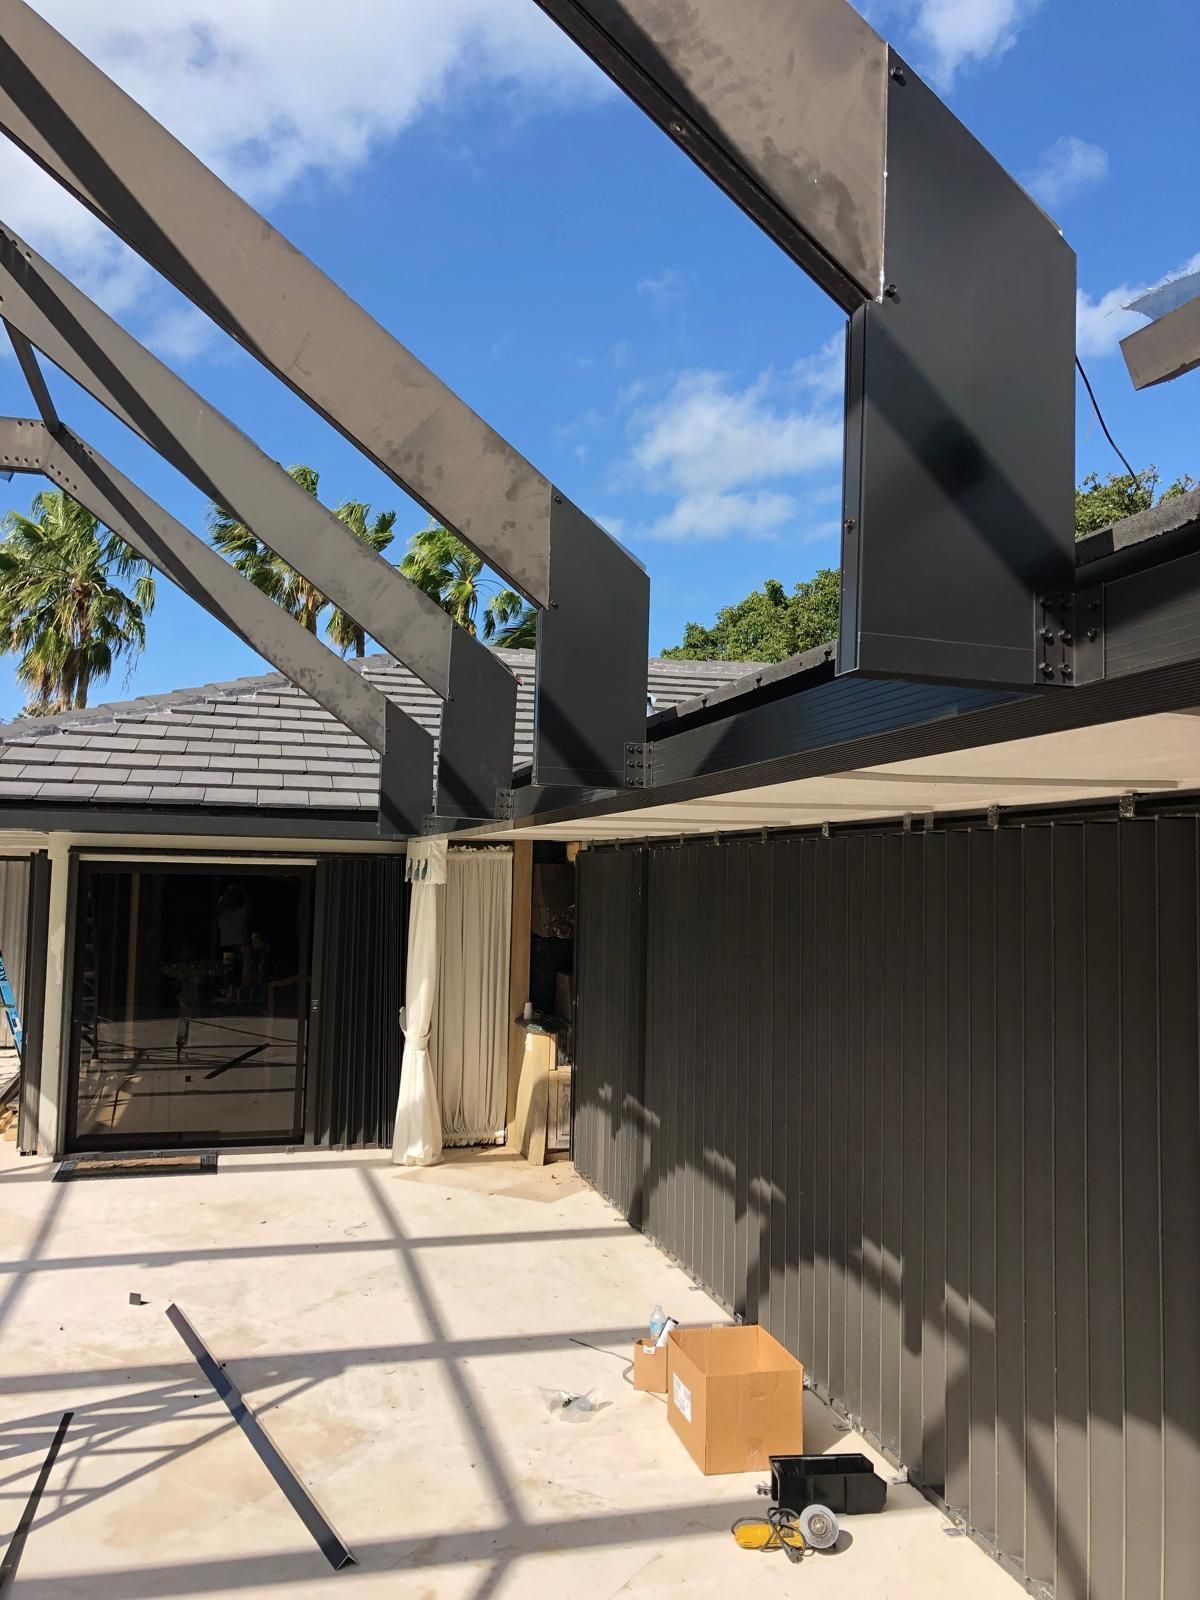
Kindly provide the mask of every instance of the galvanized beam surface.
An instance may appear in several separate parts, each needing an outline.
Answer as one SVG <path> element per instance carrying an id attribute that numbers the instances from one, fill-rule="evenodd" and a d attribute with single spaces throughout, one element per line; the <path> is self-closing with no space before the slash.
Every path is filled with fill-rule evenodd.
<path id="1" fill-rule="evenodd" d="M 847 310 L 880 295 L 883 284 L 884 226 L 886 45 L 845 0 L 739 0 L 738 5 L 697 5 L 694 0 L 536 0 L 539 5 L 787 252 Z"/>
<path id="2" fill-rule="evenodd" d="M 1134 388 L 1141 389 L 1174 379 L 1200 367 L 1200 296 L 1176 308 L 1147 326 L 1140 328 L 1121 341 L 1121 348 Z"/>
<path id="3" fill-rule="evenodd" d="M 380 812 L 387 831 L 416 834 L 433 796 L 433 741 L 430 734 L 243 577 L 213 549 L 186 528 L 68 429 L 53 437 L 43 423 L 0 418 L 0 464 L 17 472 L 42 474 L 63 489 L 292 682 L 380 754 Z"/>
<path id="4" fill-rule="evenodd" d="M 537 605 L 549 604 L 549 482 L 376 321 L 22 0 L 0 0 L 0 126 L 21 147 L 199 307 L 381 466 L 434 516 L 452 528 Z"/>
<path id="5" fill-rule="evenodd" d="M 57 433 L 61 424 L 34 349 L 26 337 L 6 321 L 5 328 L 21 369 L 44 424 L 51 433 Z"/>
<path id="6" fill-rule="evenodd" d="M 554 607 L 558 630 L 586 629 L 592 598 L 555 584 L 554 574 L 572 563 L 551 558 L 554 487 L 400 344 L 22 0 L 0 0 L 0 128 L 215 321 L 541 608 Z M 606 747 L 612 711 L 605 684 L 644 670 L 647 643 L 623 626 L 598 641 L 591 679 L 559 682 L 555 669 L 541 671 L 535 716 L 541 729 L 568 715 L 588 745 Z M 457 739 L 468 714 L 464 697 L 455 696 L 442 760 L 447 779 L 457 742 L 457 777 L 442 786 L 477 812 L 495 770 L 510 769 L 499 743 L 512 720 L 499 679 L 477 662 L 471 676 L 490 681 L 489 699 Z M 609 544 L 603 564 L 628 563 L 629 573 L 618 587 L 637 586 L 638 565 L 591 523 L 584 542 Z M 364 617 L 356 619 L 417 671 L 411 638 L 403 655 Z M 622 741 L 641 737 L 645 703 L 640 698 L 636 716 L 622 730 Z M 455 658 L 470 653 L 456 642 Z"/>
<path id="7" fill-rule="evenodd" d="M 887 285 L 882 301 L 865 303 L 852 315 L 849 343 L 839 670 L 967 683 L 1027 685 L 1040 681 L 1034 603 L 1049 591 L 1073 588 L 1075 257 L 1052 223 L 901 59 L 892 53 L 888 78 Z"/>
<path id="8" fill-rule="evenodd" d="M 155 448 L 202 491 L 234 514 L 444 699 L 457 701 L 448 722 L 442 762 L 446 794 L 483 795 L 491 815 L 496 769 L 510 771 L 516 690 L 512 675 L 431 600 L 358 539 L 239 430 L 20 240 L 0 226 L 0 273 L 6 318 L 52 361 Z M 455 695 L 452 664 L 471 679 L 471 694 Z"/>

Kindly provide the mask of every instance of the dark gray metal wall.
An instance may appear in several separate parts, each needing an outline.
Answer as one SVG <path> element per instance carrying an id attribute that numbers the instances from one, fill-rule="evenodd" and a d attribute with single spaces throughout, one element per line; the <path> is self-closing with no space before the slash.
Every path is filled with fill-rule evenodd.
<path id="1" fill-rule="evenodd" d="M 640 1223 L 737 1313 L 763 1322 L 803 1359 L 815 1382 L 1036 1591 L 1067 1600 L 1191 1600 L 1200 1590 L 1200 905 L 1198 820 L 1168 817 L 1124 822 L 1047 821 L 1023 826 L 590 851 L 580 861 L 575 1161 L 587 1177 Z"/>
<path id="2" fill-rule="evenodd" d="M 308 1141 L 324 1145 L 390 1145 L 393 1136 L 403 1043 L 398 1016 L 403 1003 L 407 940 L 408 894 L 403 856 L 325 859 L 318 866 L 314 920 L 313 995 L 310 1015 L 306 1126 Z"/>
<path id="3" fill-rule="evenodd" d="M 642 1220 L 644 1149 L 642 1120 L 646 934 L 646 882 L 649 859 L 645 852 L 637 849 L 593 852 L 579 859 L 583 870 L 577 875 L 576 972 L 587 976 L 589 998 L 584 1011 L 576 1001 L 576 1029 L 583 1029 L 584 1048 L 576 1047 L 573 1138 L 575 1160 L 586 1177 L 637 1226 Z"/>

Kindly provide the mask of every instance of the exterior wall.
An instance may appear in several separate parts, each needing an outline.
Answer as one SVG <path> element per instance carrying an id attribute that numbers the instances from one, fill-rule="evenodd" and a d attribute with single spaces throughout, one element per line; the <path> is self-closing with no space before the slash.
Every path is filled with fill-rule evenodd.
<path id="1" fill-rule="evenodd" d="M 742 1317 L 762 1322 L 800 1356 L 819 1387 L 1034 1591 L 1067 1600 L 1191 1600 L 1200 1586 L 1200 1090 L 1200 841 L 1194 816 L 1120 822 L 1051 821 L 1012 828 L 707 842 L 586 852 L 580 863 L 575 1157 L 580 1170 Z"/>
<path id="2" fill-rule="evenodd" d="M 0 831 L 0 857 L 44 849 L 49 857 L 49 901 L 44 953 L 44 996 L 38 1060 L 30 1061 L 28 1049 L 21 1069 L 28 1088 L 22 1096 L 21 1152 L 51 1157 L 63 1154 L 65 1096 L 67 1092 L 75 909 L 79 856 L 103 854 L 109 860 L 151 861 L 252 862 L 286 857 L 316 862 L 336 857 L 403 861 L 404 843 L 295 837 L 216 840 L 204 835 L 120 834 L 52 831 L 46 834 Z M 403 942 L 404 909 L 398 904 L 396 914 Z M 350 1142 L 365 1142 L 346 1135 Z"/>

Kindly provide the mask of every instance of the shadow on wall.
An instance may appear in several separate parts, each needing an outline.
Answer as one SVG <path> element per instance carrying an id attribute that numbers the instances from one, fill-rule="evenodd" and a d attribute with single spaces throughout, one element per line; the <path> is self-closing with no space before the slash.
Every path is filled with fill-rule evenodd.
<path id="1" fill-rule="evenodd" d="M 1173 818 L 924 834 L 856 834 L 587 852 L 581 862 L 575 1155 L 578 1169 L 739 1315 L 760 1321 L 800 1356 L 818 1386 L 1021 1577 L 1064 1600 L 1120 1593 L 1130 1596 L 1188 1593 L 1200 1560 L 1194 1505 L 1200 1493 L 1200 1378 L 1193 1341 L 1200 1310 L 1200 1127 L 1196 819 Z"/>

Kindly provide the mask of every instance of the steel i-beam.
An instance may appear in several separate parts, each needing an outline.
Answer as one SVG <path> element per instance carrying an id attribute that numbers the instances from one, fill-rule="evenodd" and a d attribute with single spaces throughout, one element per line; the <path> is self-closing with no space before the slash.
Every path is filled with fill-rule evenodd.
<path id="1" fill-rule="evenodd" d="M 144 439 L 205 494 L 234 514 L 275 552 L 309 580 L 445 700 L 439 758 L 438 809 L 452 815 L 492 816 L 496 791 L 511 784 L 516 685 L 511 673 L 431 600 L 352 533 L 239 430 L 19 238 L 0 224 L 0 291 L 5 321 Z"/>
<path id="2" fill-rule="evenodd" d="M 389 333 L 22 0 L 0 0 L 0 128 L 210 317 L 540 608 L 533 775 L 537 783 L 622 784 L 625 743 L 644 739 L 649 580 L 641 567 Z M 584 643 L 589 653 L 585 671 L 579 660 Z M 481 718 L 487 738 L 494 717 Z"/>
<path id="3" fill-rule="evenodd" d="M 16 472 L 42 475 L 63 489 L 157 569 L 380 755 L 379 811 L 381 833 L 408 835 L 419 834 L 433 794 L 433 741 L 430 735 L 375 687 L 241 575 L 203 540 L 197 537 L 65 426 L 53 435 L 43 422 L 0 418 L 0 466 Z"/>

